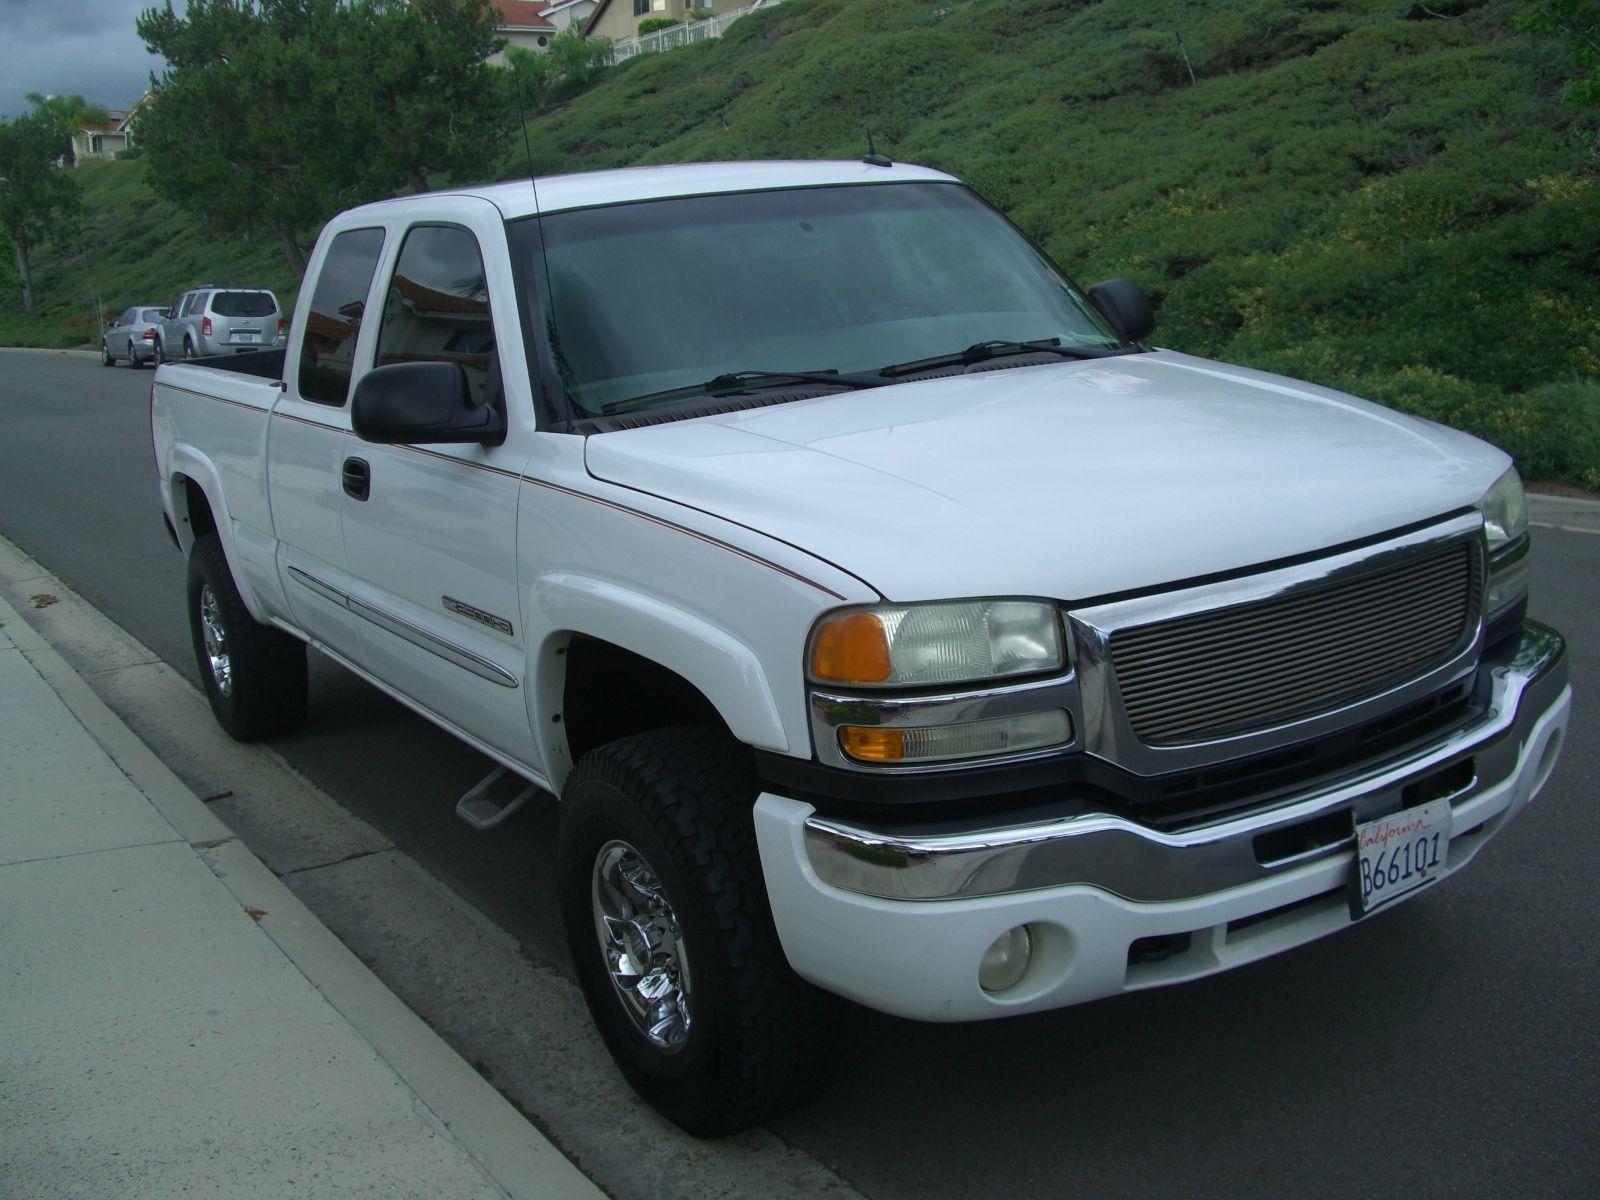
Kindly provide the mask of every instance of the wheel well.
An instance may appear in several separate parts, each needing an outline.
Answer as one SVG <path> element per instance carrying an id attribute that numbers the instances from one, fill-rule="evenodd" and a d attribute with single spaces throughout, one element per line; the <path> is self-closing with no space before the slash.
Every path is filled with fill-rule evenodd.
<path id="1" fill-rule="evenodd" d="M 183 489 L 184 511 L 177 514 L 181 522 L 187 522 L 191 541 L 215 532 L 217 528 L 215 519 L 203 489 L 191 477 L 183 476 Z"/>
<path id="2" fill-rule="evenodd" d="M 562 715 L 572 763 L 576 763 L 591 750 L 625 736 L 669 726 L 702 725 L 727 730 L 727 725 L 708 698 L 686 679 L 667 668 L 612 643 L 576 634 L 567 645 Z"/>

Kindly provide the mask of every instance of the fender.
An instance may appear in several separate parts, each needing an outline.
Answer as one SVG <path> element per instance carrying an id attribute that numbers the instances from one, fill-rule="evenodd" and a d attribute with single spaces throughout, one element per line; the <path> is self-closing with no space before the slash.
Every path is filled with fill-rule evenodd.
<path id="1" fill-rule="evenodd" d="M 560 710 L 559 690 L 552 704 L 545 688 L 561 675 L 541 661 L 566 644 L 566 633 L 577 633 L 608 641 L 674 671 L 702 692 L 720 714 L 735 737 L 748 745 L 787 754 L 789 745 L 762 664 L 748 646 L 695 615 L 609 581 L 559 571 L 541 576 L 533 584 L 531 603 L 544 617 L 551 633 L 538 648 L 539 662 L 530 664 L 529 678 L 539 680 L 538 695 L 529 695 L 535 730 L 549 727 L 541 715 Z"/>
<path id="2" fill-rule="evenodd" d="M 227 508 L 219 473 L 211 459 L 189 443 L 175 443 L 168 452 L 164 473 L 166 484 L 164 499 L 173 521 L 181 552 L 187 558 L 196 539 L 188 515 L 184 484 L 185 477 L 198 485 L 207 499 L 236 585 L 252 617 L 263 623 L 270 623 L 275 613 L 282 611 L 280 599 L 276 605 L 264 603 L 259 589 L 265 583 L 271 594 L 275 580 L 270 570 L 273 559 L 273 539 L 236 522 Z M 262 560 L 268 566 L 266 577 L 254 565 Z"/>

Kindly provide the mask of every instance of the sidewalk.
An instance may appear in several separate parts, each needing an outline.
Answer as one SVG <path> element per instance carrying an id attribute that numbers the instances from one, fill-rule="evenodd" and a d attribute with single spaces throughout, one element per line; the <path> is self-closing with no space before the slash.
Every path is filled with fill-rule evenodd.
<path id="1" fill-rule="evenodd" d="M 444 1200 L 515 1196 L 599 1200 L 600 1191 L 348 952 L 121 723 L 13 610 L 0 599 L 0 1181 L 5 1197 L 413 1197 Z"/>

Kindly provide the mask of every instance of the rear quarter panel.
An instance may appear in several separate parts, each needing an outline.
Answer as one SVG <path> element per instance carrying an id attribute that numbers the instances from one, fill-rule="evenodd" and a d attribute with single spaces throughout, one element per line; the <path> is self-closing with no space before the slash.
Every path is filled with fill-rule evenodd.
<path id="1" fill-rule="evenodd" d="M 152 386 L 151 419 L 163 504 L 172 519 L 186 554 L 195 535 L 188 521 L 183 479 L 193 479 L 204 491 L 240 590 L 255 617 L 265 620 L 282 611 L 279 585 L 273 563 L 273 529 L 266 487 L 266 442 L 269 411 L 281 392 L 276 382 L 209 367 L 169 362 L 159 369 Z"/>

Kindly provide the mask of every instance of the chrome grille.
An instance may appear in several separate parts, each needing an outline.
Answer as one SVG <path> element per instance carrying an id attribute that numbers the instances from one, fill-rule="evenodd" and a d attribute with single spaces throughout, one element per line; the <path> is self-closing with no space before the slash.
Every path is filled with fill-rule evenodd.
<path id="1" fill-rule="evenodd" d="M 1482 588 L 1481 553 L 1476 539 L 1463 539 L 1362 573 L 1310 586 L 1279 597 L 1117 630 L 1109 639 L 1111 664 L 1130 725 L 1141 741 L 1152 746 L 1185 744 L 1244 734 L 1330 711 L 1375 696 L 1424 675 L 1455 657 L 1476 634 Z"/>

